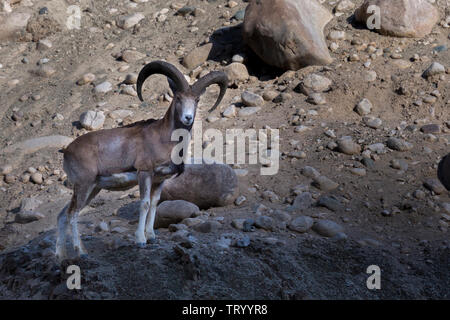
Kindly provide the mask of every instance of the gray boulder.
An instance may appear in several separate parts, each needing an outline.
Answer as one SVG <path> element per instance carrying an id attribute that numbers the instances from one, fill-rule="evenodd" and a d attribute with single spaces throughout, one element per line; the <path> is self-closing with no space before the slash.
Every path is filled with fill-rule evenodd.
<path id="1" fill-rule="evenodd" d="M 225 206 L 232 203 L 237 196 L 238 190 L 237 176 L 234 171 L 230 166 L 223 164 L 185 164 L 185 170 L 180 176 L 167 180 L 164 184 L 161 196 L 161 201 L 170 200 L 185 200 L 195 204 L 201 209 L 207 209 L 211 207 L 218 207 Z"/>
<path id="2" fill-rule="evenodd" d="M 251 0 L 246 10 L 243 27 L 243 38 L 245 43 L 265 62 L 270 65 L 287 70 L 296 70 L 309 65 L 325 65 L 332 62 L 323 32 L 324 28 L 333 17 L 331 13 L 315 0 L 267 0 L 263 1 Z"/>

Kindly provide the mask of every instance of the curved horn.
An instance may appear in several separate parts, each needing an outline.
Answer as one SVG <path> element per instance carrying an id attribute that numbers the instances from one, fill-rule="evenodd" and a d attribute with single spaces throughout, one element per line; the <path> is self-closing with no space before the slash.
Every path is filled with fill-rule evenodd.
<path id="1" fill-rule="evenodd" d="M 220 87 L 220 93 L 216 102 L 213 107 L 208 111 L 211 112 L 219 105 L 223 98 L 227 89 L 228 85 L 228 78 L 224 72 L 217 71 L 213 71 L 199 79 L 192 87 L 192 91 L 195 95 L 200 96 L 204 91 L 207 87 L 213 84 L 218 84 Z"/>
<path id="2" fill-rule="evenodd" d="M 169 63 L 162 61 L 156 61 L 146 64 L 143 69 L 139 73 L 137 81 L 137 93 L 140 100 L 143 101 L 142 94 L 142 86 L 145 80 L 150 76 L 154 74 L 161 74 L 166 76 L 172 80 L 178 89 L 182 91 L 186 91 L 189 89 L 189 85 L 184 76 L 175 66 Z"/>
<path id="3" fill-rule="evenodd" d="M 446 156 L 445 156 L 440 162 L 438 166 L 438 177 L 439 179 L 446 188 L 448 190 L 450 190 L 450 154 Z"/>

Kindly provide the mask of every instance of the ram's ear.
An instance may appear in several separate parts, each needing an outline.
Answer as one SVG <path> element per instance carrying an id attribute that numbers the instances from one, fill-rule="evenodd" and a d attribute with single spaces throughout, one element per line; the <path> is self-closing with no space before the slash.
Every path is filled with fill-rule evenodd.
<path id="1" fill-rule="evenodd" d="M 175 94 L 177 90 L 177 87 L 173 80 L 172 80 L 169 78 L 167 78 L 170 88 L 173 94 Z"/>

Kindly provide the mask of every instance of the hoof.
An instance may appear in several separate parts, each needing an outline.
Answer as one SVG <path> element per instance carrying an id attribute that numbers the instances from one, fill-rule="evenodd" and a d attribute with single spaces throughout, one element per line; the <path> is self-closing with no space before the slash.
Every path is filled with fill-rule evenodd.
<path id="1" fill-rule="evenodd" d="M 146 247 L 146 243 L 143 243 L 139 242 L 141 243 L 136 243 L 137 247 L 142 249 Z"/>
<path id="2" fill-rule="evenodd" d="M 55 257 L 56 261 L 62 262 L 63 261 L 66 259 L 67 259 L 67 257 L 66 253 L 61 251 L 57 251 L 56 253 L 55 251 Z"/>

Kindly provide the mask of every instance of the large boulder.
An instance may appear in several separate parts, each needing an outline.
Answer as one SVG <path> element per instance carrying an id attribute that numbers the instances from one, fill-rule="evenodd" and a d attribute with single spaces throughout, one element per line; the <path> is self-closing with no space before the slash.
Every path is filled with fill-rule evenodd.
<path id="1" fill-rule="evenodd" d="M 185 164 L 185 170 L 180 176 L 167 180 L 164 184 L 161 196 L 161 201 L 170 200 L 175 200 L 179 199 L 188 201 L 195 204 L 202 209 L 207 209 L 211 207 L 216 207 L 225 206 L 233 202 L 237 195 L 237 178 L 235 172 L 230 166 L 223 164 Z"/>
<path id="2" fill-rule="evenodd" d="M 441 182 L 446 188 L 446 189 L 450 191 L 450 154 L 449 154 L 443 158 L 440 162 L 438 168 L 438 177 Z"/>
<path id="3" fill-rule="evenodd" d="M 379 16 L 381 24 L 379 29 L 375 28 L 374 30 L 384 35 L 400 37 L 414 37 L 421 38 L 431 33 L 433 27 L 439 19 L 439 10 L 427 0 L 365 0 L 362 6 L 357 9 L 355 13 L 355 20 L 367 26 L 367 22 L 374 17 L 374 12 L 367 13 L 369 7 L 374 5 L 380 8 Z"/>
<path id="4" fill-rule="evenodd" d="M 325 65 L 331 63 L 332 59 L 329 53 L 323 32 L 324 28 L 332 18 L 332 14 L 315 0 L 268 0 L 262 1 L 252 0 L 246 10 L 243 29 L 243 40 L 263 61 L 270 65 L 287 70 L 296 70 L 309 65 Z"/>
<path id="5" fill-rule="evenodd" d="M 172 201 L 165 201 L 159 204 L 157 208 L 157 211 L 154 228 L 166 228 L 172 224 L 176 224 L 187 218 L 189 218 L 199 213 L 199 207 L 192 203 L 182 200 L 176 200 Z"/>

